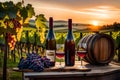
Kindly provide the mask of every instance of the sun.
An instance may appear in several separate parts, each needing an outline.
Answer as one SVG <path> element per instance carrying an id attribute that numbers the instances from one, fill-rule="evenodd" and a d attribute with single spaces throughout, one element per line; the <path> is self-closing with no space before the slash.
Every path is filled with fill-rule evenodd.
<path id="1" fill-rule="evenodd" d="M 97 26 L 99 25 L 99 22 L 97 21 L 92 21 L 92 25 Z"/>
<path id="2" fill-rule="evenodd" d="M 95 20 L 91 21 L 92 26 L 91 24 L 90 29 L 94 31 L 98 31 L 99 29 L 99 21 Z"/>

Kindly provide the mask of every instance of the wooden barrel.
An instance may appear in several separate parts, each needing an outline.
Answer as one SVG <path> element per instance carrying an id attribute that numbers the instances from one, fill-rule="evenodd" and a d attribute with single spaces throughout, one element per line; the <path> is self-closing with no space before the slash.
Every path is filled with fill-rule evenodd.
<path id="1" fill-rule="evenodd" d="M 112 60 L 114 56 L 115 46 L 113 38 L 109 35 L 105 34 L 97 33 L 96 34 L 92 34 L 85 36 L 80 40 L 79 45 L 82 43 L 86 43 L 87 46 L 86 51 L 87 49 L 87 54 L 85 58 L 85 60 L 91 64 L 96 65 L 106 65 Z"/>

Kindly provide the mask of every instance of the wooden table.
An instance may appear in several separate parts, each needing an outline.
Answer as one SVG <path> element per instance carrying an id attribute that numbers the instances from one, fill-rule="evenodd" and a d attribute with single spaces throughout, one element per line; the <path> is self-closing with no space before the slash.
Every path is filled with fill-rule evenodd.
<path id="1" fill-rule="evenodd" d="M 78 71 L 80 70 L 65 71 L 56 71 L 58 70 L 54 71 L 56 70 L 51 71 L 53 70 L 49 71 L 48 69 L 48 71 L 46 70 L 42 72 L 24 72 L 24 80 L 120 80 L 120 66 L 113 64 L 110 63 L 109 65 L 105 66 L 95 66 L 85 63 L 84 64 L 89 68 L 91 68 L 91 71 L 84 72 Z M 74 67 L 75 68 L 77 68 L 78 65 L 80 65 L 80 63 L 81 62 L 77 61 Z"/>

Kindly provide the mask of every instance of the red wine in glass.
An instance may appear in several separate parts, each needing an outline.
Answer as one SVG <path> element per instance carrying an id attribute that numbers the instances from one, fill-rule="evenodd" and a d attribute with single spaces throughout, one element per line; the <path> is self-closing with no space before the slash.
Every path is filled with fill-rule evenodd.
<path id="1" fill-rule="evenodd" d="M 84 51 L 80 50 L 82 51 L 77 51 L 77 55 L 81 58 L 84 58 L 85 54 L 86 56 L 87 51 L 82 50 Z"/>
<path id="2" fill-rule="evenodd" d="M 80 58 L 81 59 L 81 63 L 80 68 L 83 69 L 84 67 L 82 61 L 85 56 L 87 52 L 86 50 L 79 50 L 78 49 L 77 54 Z"/>
<path id="3" fill-rule="evenodd" d="M 81 63 L 80 68 L 83 69 L 84 67 L 82 61 L 86 54 L 87 54 L 86 48 L 86 46 L 87 48 L 86 43 L 81 43 L 83 44 L 78 45 L 77 55 L 80 57 Z"/>
<path id="4" fill-rule="evenodd" d="M 61 64 L 61 61 L 64 56 L 64 52 L 62 51 L 56 51 L 56 57 L 60 60 L 59 67 L 59 68 L 63 68 Z"/>
<path id="5" fill-rule="evenodd" d="M 64 52 L 56 52 L 56 56 L 60 59 L 64 57 Z"/>
<path id="6" fill-rule="evenodd" d="M 77 52 L 76 53 L 79 58 L 80 56 L 80 62 L 81 60 L 80 64 L 81 63 L 79 67 L 80 70 L 85 71 L 90 71 L 91 69 L 84 66 L 83 63 L 83 58 L 86 56 L 87 52 L 87 47 L 86 43 L 82 43 L 80 42 L 77 47 Z"/>

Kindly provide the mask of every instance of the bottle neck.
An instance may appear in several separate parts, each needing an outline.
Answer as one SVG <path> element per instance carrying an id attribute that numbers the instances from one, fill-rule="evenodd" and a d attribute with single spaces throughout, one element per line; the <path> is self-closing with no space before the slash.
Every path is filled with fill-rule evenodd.
<path id="1" fill-rule="evenodd" d="M 53 18 L 51 16 L 49 19 L 49 28 L 47 37 L 52 38 L 50 39 L 54 38 L 54 34 L 53 27 Z"/>
<path id="2" fill-rule="evenodd" d="M 53 28 L 49 28 L 49 31 L 53 31 Z"/>
<path id="3" fill-rule="evenodd" d="M 69 19 L 68 22 L 68 32 L 67 39 L 73 39 L 72 26 L 72 19 Z"/>
<path id="4" fill-rule="evenodd" d="M 53 18 L 51 16 L 49 19 L 49 29 L 52 30 L 53 30 Z"/>
<path id="5" fill-rule="evenodd" d="M 72 29 L 69 29 L 68 32 L 68 36 L 70 37 L 74 36 L 73 35 Z"/>
<path id="6" fill-rule="evenodd" d="M 72 34 L 72 30 L 68 30 L 68 34 Z"/>
<path id="7" fill-rule="evenodd" d="M 68 32 L 72 32 L 72 19 L 69 19 L 68 22 Z"/>
<path id="8" fill-rule="evenodd" d="M 72 19 L 69 19 L 68 22 L 68 29 L 72 31 Z"/>

